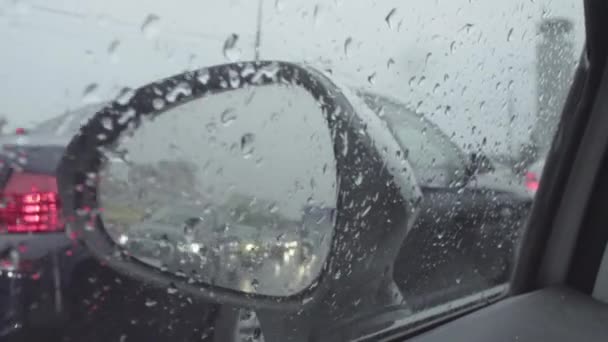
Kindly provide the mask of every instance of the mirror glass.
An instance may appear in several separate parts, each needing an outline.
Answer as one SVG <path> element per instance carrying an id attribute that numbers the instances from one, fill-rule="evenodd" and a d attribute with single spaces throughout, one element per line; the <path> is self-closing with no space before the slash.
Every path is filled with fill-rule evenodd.
<path id="1" fill-rule="evenodd" d="M 337 199 L 335 162 L 330 132 L 319 104 L 305 89 L 291 86 L 275 84 L 228 90 L 191 101 L 170 109 L 145 122 L 106 156 L 108 160 L 100 174 L 99 197 L 103 222 L 113 239 L 134 257 L 149 265 L 191 280 L 249 293 L 277 296 L 293 295 L 310 286 L 318 276 L 328 255 L 334 224 L 335 208 Z"/>

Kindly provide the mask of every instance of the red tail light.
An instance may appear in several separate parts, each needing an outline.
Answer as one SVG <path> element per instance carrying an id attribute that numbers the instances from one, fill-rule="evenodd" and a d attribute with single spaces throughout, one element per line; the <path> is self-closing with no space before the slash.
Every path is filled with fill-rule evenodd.
<path id="1" fill-rule="evenodd" d="M 533 172 L 527 172 L 525 176 L 525 184 L 527 189 L 533 192 L 537 192 L 539 185 L 539 179 L 537 174 Z"/>
<path id="2" fill-rule="evenodd" d="M 63 230 L 64 226 L 60 218 L 60 203 L 57 191 L 57 186 L 55 177 L 51 176 L 16 172 L 10 178 L 1 194 L 0 213 L 0 230 L 12 233 L 26 233 L 51 232 Z"/>

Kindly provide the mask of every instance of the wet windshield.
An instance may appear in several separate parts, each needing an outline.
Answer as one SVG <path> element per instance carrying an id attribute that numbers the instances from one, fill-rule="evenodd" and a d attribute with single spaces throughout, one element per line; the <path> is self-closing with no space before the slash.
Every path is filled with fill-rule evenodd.
<path id="1" fill-rule="evenodd" d="M 82 1 L 0 0 L 0 35 L 4 46 L 0 61 L 0 340 L 35 341 L 347 341 L 386 336 L 396 329 L 406 330 L 479 303 L 490 303 L 507 294 L 517 251 L 538 187 L 546 158 L 586 39 L 582 3 L 576 0 L 494 1 L 448 0 L 407 2 L 400 1 L 208 0 Z M 100 156 L 96 172 L 79 171 L 72 198 L 59 195 L 60 157 L 75 160 L 84 156 L 65 154 L 70 140 L 88 134 L 86 143 L 100 143 L 89 155 Z M 87 239 L 101 231 L 114 248 L 106 256 L 96 252 Z M 110 262 L 120 257 L 151 272 L 131 271 Z M 96 206 L 74 207 L 92 187 Z M 95 134 L 79 131 L 98 112 Z"/>

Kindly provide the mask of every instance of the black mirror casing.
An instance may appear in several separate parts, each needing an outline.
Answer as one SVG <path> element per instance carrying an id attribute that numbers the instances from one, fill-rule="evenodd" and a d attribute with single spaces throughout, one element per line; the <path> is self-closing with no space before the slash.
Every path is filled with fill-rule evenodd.
<path id="1" fill-rule="evenodd" d="M 114 269 L 138 279 L 164 287 L 173 286 L 187 294 L 212 302 L 239 307 L 247 307 L 264 312 L 282 312 L 319 314 L 318 323 L 327 320 L 338 321 L 359 308 L 380 303 L 382 294 L 376 296 L 392 277 L 393 262 L 407 233 L 414 221 L 420 192 L 407 162 L 379 144 L 380 139 L 338 87 L 324 75 L 312 68 L 284 62 L 264 61 L 221 65 L 181 74 L 142 87 L 108 105 L 96 114 L 71 141 L 57 171 L 59 189 L 70 236 L 82 242 L 95 257 Z M 318 102 L 326 116 L 336 161 L 338 192 L 336 223 L 330 253 L 317 280 L 303 291 L 287 298 L 244 293 L 197 282 L 152 268 L 131 256 L 109 236 L 100 215 L 103 211 L 99 206 L 97 189 L 99 172 L 106 160 L 106 151 L 119 149 L 122 139 L 137 130 L 142 121 L 160 115 L 168 109 L 195 99 L 241 87 L 266 85 L 278 82 L 306 89 Z M 155 100 L 160 98 L 169 102 L 163 109 L 155 109 Z"/>

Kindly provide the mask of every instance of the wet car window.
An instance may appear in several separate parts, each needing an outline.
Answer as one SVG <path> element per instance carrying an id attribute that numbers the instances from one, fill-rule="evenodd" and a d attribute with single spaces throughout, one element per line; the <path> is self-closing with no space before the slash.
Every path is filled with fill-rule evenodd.
<path id="1" fill-rule="evenodd" d="M 0 79 L 0 292 L 0 340 L 95 341 L 221 341 L 354 340 L 439 317 L 479 302 L 491 302 L 507 292 L 519 242 L 539 186 L 544 166 L 585 41 L 583 3 L 577 0 L 493 1 L 452 0 L 418 1 L 377 0 L 373 2 L 281 0 L 238 1 L 184 0 L 177 4 L 161 0 L 130 1 L 86 1 L 0 0 Z M 90 250 L 72 228 L 76 218 L 63 216 L 65 203 L 57 186 L 58 166 L 72 137 L 102 109 L 115 116 L 99 124 L 108 131 L 89 138 L 104 141 L 117 126 L 129 128 L 116 146 L 98 151 L 108 154 L 99 173 L 82 175 L 87 186 L 99 186 L 97 211 L 117 248 L 116 255 L 127 255 L 155 270 L 157 277 L 173 276 L 163 285 L 111 266 Z M 275 61 L 288 61 L 314 76 L 315 82 L 287 82 Z M 184 292 L 177 282 L 221 290 L 215 298 Z M 403 210 L 406 199 L 394 197 L 399 191 L 417 198 L 414 210 Z M 210 67 L 225 65 L 227 77 L 215 79 Z M 183 73 L 184 78 L 165 91 L 166 78 Z M 150 100 L 149 105 L 131 106 L 132 98 Z M 148 83 L 150 93 L 135 91 Z"/>

